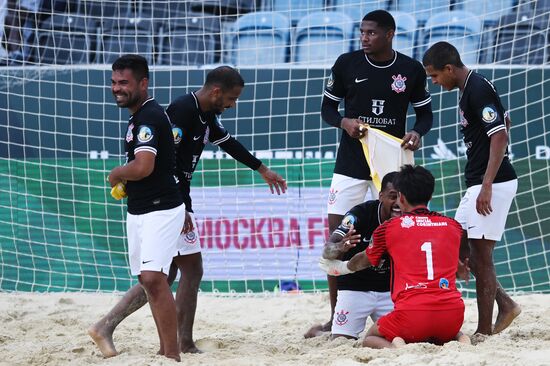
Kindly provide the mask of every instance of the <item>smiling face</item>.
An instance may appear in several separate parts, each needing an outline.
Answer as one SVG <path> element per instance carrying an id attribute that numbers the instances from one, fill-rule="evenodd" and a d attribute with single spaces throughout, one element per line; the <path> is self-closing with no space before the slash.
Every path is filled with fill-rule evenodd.
<path id="1" fill-rule="evenodd" d="M 441 71 L 436 69 L 431 65 L 426 65 L 425 70 L 427 75 L 431 80 L 434 85 L 439 85 L 445 89 L 449 91 L 457 87 L 458 86 L 456 76 L 453 67 L 450 65 L 445 65 Z"/>
<path id="2" fill-rule="evenodd" d="M 148 78 L 144 78 L 138 81 L 133 74 L 132 69 L 123 69 L 121 70 L 116 70 L 112 71 L 111 84 L 112 93 L 119 108 L 128 108 L 133 113 L 135 112 L 147 97 Z"/>
<path id="3" fill-rule="evenodd" d="M 379 27 L 377 23 L 373 21 L 362 21 L 360 27 L 360 38 L 363 51 L 368 55 L 376 55 L 386 51 L 392 48 L 392 42 L 394 31 L 392 30 L 387 30 L 381 27 Z"/>
<path id="4" fill-rule="evenodd" d="M 239 86 L 236 86 L 224 92 L 221 87 L 214 87 L 211 94 L 212 100 L 212 111 L 217 114 L 221 114 L 227 109 L 234 107 L 237 101 L 241 94 L 243 87 Z"/>
<path id="5" fill-rule="evenodd" d="M 382 205 L 382 216 L 388 215 L 388 217 L 382 217 L 383 220 L 393 217 L 400 216 L 401 214 L 401 210 L 397 203 L 398 192 L 394 187 L 392 183 L 387 183 L 386 187 L 379 193 L 379 200 Z"/>

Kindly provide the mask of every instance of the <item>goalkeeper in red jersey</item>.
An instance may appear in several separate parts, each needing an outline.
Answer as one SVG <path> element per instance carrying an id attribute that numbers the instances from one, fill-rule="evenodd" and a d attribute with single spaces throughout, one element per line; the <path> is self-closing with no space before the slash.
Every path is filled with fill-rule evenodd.
<path id="1" fill-rule="evenodd" d="M 429 342 L 440 344 L 456 339 L 469 343 L 469 338 L 460 332 L 464 316 L 464 303 L 455 283 L 459 262 L 459 252 L 462 229 L 459 223 L 453 219 L 428 209 L 427 205 L 433 194 L 435 183 L 433 175 L 426 169 L 420 166 L 405 165 L 395 177 L 393 183 L 398 193 L 398 204 L 402 211 L 402 216 L 390 219 L 377 228 L 374 232 L 372 242 L 366 250 L 357 254 L 348 261 L 326 260 L 321 258 L 320 265 L 329 275 L 343 275 L 361 270 L 371 265 L 377 266 L 385 252 L 390 256 L 392 272 L 391 289 L 394 310 L 381 318 L 368 330 L 362 345 L 373 348 L 396 347 L 404 343 Z"/>

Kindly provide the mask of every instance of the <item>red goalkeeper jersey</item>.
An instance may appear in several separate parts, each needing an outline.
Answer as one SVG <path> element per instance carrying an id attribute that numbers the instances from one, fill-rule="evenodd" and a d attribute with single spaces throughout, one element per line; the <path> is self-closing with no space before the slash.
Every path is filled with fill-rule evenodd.
<path id="1" fill-rule="evenodd" d="M 372 264 L 376 266 L 384 253 L 388 252 L 391 258 L 391 288 L 392 298 L 396 310 L 433 310 L 452 309 L 462 306 L 461 294 L 456 288 L 456 273 L 458 264 L 460 243 L 462 232 L 460 224 L 453 219 L 424 208 L 420 208 L 385 222 L 375 230 L 371 244 L 365 251 Z"/>

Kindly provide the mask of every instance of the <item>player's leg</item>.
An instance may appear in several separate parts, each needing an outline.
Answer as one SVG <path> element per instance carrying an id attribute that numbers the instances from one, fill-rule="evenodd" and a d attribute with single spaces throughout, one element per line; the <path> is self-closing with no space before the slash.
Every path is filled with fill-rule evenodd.
<path id="1" fill-rule="evenodd" d="M 173 209 L 156 211 L 141 216 L 141 227 L 140 234 L 142 238 L 141 249 L 141 256 L 139 264 L 139 279 L 146 293 L 153 317 L 157 326 L 161 347 L 161 351 L 166 357 L 180 360 L 180 353 L 177 341 L 177 328 L 176 305 L 171 289 L 167 282 L 167 278 L 177 245 L 185 215 L 185 204 Z"/>
<path id="2" fill-rule="evenodd" d="M 366 334 L 362 344 L 362 346 L 376 349 L 387 348 L 396 348 L 392 344 L 392 342 L 388 341 L 385 337 L 380 331 L 378 326 L 378 322 L 375 322 L 369 329 Z M 397 341 L 402 340 L 400 337 L 395 337 L 392 339 L 399 338 Z"/>
<path id="3" fill-rule="evenodd" d="M 376 298 L 373 292 L 363 291 L 339 290 L 337 294 L 337 303 L 335 308 L 334 317 L 331 329 L 331 339 L 342 337 L 350 339 L 358 339 L 359 335 L 365 328 L 366 321 L 372 312 L 376 305 Z"/>
<path id="4" fill-rule="evenodd" d="M 176 304 L 178 324 L 178 344 L 181 352 L 186 353 L 201 353 L 193 341 L 193 326 L 196 312 L 198 292 L 203 274 L 203 270 L 201 250 L 201 243 L 196 221 L 193 212 L 188 213 L 192 228 L 191 231 L 181 234 L 178 239 L 177 252 L 174 260 L 177 264 L 180 270 L 181 274 L 176 295 Z"/>
<path id="5" fill-rule="evenodd" d="M 334 174 L 332 180 L 327 205 L 329 232 L 329 236 L 340 224 L 346 212 L 354 206 L 363 202 L 370 186 L 367 181 L 352 178 L 338 174 Z M 311 327 L 304 335 L 305 338 L 315 337 L 331 330 L 333 319 L 334 311 L 337 301 L 337 279 L 333 276 L 327 275 L 327 279 L 330 304 L 330 320 L 324 324 L 318 324 Z"/>

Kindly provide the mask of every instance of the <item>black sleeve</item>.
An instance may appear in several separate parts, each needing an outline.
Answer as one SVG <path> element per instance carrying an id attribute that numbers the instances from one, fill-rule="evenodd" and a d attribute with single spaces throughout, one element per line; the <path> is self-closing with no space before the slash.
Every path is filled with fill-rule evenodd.
<path id="1" fill-rule="evenodd" d="M 428 133 L 432 127 L 433 123 L 433 114 L 431 105 L 431 101 L 430 103 L 424 105 L 420 107 L 416 107 L 414 108 L 416 115 L 416 120 L 414 125 L 413 130 L 417 132 L 422 136 Z"/>
<path id="2" fill-rule="evenodd" d="M 179 186 L 180 190 L 182 193 L 183 199 L 186 209 L 187 212 L 193 212 L 192 205 L 192 200 L 190 194 L 190 182 L 187 180 L 180 177 L 179 178 Z"/>
<path id="3" fill-rule="evenodd" d="M 324 121 L 333 126 L 340 128 L 343 117 L 338 110 L 339 102 L 331 99 L 325 95 L 322 101 L 321 111 L 321 115 Z"/>
<path id="4" fill-rule="evenodd" d="M 230 135 L 228 139 L 218 144 L 222 149 L 236 160 L 253 170 L 257 170 L 261 166 L 262 162 L 254 156 L 239 142 L 233 137 Z"/>

